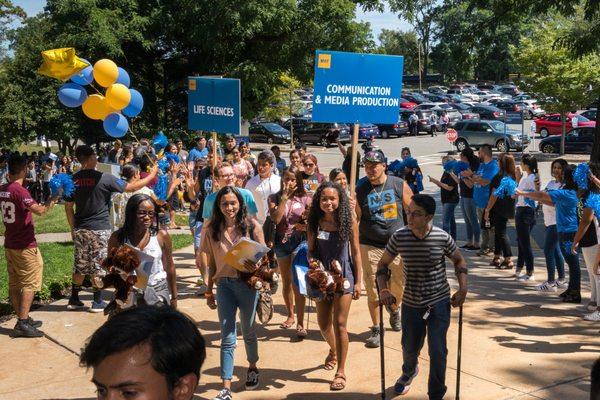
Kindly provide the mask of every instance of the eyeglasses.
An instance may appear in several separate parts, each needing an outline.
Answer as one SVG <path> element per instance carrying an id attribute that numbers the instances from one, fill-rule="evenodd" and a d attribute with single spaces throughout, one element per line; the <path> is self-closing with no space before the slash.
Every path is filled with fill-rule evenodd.
<path id="1" fill-rule="evenodd" d="M 313 163 L 303 163 L 303 165 L 307 167 L 312 167 L 316 165 Z"/>
<path id="2" fill-rule="evenodd" d="M 406 215 L 412 217 L 423 217 L 427 215 L 422 212 L 420 211 L 416 211 L 410 212 L 411 211 L 406 211 Z"/>
<path id="3" fill-rule="evenodd" d="M 138 212 L 137 210 L 137 215 L 141 217 L 143 217 L 147 216 L 151 218 L 152 218 L 155 216 L 155 212 L 153 211 L 149 211 L 139 210 Z"/>

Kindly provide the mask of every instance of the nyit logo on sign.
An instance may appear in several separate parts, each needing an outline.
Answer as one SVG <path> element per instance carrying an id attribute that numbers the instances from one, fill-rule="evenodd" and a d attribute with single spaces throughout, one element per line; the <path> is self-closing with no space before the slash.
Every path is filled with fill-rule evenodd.
<path id="1" fill-rule="evenodd" d="M 331 68 L 331 54 L 319 54 L 318 57 L 318 68 L 322 68 L 327 69 Z"/>
<path id="2" fill-rule="evenodd" d="M 197 80 L 191 79 L 187 82 L 189 82 L 189 90 L 196 90 L 196 81 Z"/>

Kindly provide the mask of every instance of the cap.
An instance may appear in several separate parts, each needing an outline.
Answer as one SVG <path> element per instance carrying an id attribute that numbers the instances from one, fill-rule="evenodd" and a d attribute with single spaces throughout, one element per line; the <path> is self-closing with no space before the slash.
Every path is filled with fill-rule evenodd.
<path id="1" fill-rule="evenodd" d="M 363 157 L 363 162 L 386 163 L 387 163 L 387 160 L 384 154 L 381 150 L 372 150 L 367 152 L 366 152 Z"/>

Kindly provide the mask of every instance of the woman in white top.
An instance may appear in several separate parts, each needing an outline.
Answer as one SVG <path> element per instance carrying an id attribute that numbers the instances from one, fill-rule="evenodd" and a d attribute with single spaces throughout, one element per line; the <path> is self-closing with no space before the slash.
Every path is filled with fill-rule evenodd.
<path id="1" fill-rule="evenodd" d="M 535 290 L 546 292 L 555 292 L 560 288 L 566 287 L 564 282 L 565 276 L 564 259 L 561 253 L 556 223 L 556 211 L 554 206 L 543 204 L 543 208 L 544 223 L 546 227 L 545 233 L 544 252 L 548 276 L 547 281 L 537 286 Z M 554 179 L 548 182 L 545 188 L 546 192 L 563 188 L 563 171 L 567 163 L 564 159 L 557 159 L 552 162 L 551 167 L 551 174 Z M 558 269 L 558 280 L 555 274 Z"/>
<path id="2" fill-rule="evenodd" d="M 166 230 L 159 230 L 158 219 L 158 207 L 150 196 L 140 193 L 132 196 L 127 203 L 125 211 L 125 219 L 123 227 L 112 234 L 108 243 L 108 254 L 114 248 L 124 245 L 130 245 L 141 253 L 140 258 L 143 269 L 148 275 L 148 283 L 143 295 L 144 302 L 149 305 L 160 304 L 170 304 L 173 308 L 177 307 L 176 271 L 172 256 L 172 244 L 170 236 Z"/>
<path id="3" fill-rule="evenodd" d="M 145 186 L 134 192 L 114 193 L 111 198 L 112 207 L 111 209 L 112 219 L 114 230 L 123 227 L 125 220 L 125 211 L 128 200 L 134 195 L 138 193 L 142 193 L 154 197 L 153 190 Z M 140 179 L 140 171 L 138 167 L 132 164 L 127 164 L 122 167 L 121 176 L 129 183 L 134 182 Z"/>
<path id="4" fill-rule="evenodd" d="M 515 225 L 517 234 L 518 250 L 518 256 L 517 265 L 515 273 L 517 280 L 522 281 L 534 280 L 534 259 L 530 239 L 530 234 L 535 224 L 535 213 L 536 205 L 535 201 L 521 196 L 517 196 L 516 210 L 515 215 Z M 535 157 L 528 154 L 523 154 L 521 162 L 521 168 L 516 168 L 516 176 L 518 183 L 518 190 L 525 192 L 530 192 L 539 191 L 538 165 Z M 526 268 L 526 274 L 520 275 L 524 265 Z"/>

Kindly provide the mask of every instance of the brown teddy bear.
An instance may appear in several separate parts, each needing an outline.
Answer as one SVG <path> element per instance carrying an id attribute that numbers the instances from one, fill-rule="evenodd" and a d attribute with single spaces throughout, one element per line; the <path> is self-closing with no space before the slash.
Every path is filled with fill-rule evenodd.
<path id="1" fill-rule="evenodd" d="M 114 298 L 105 309 L 105 315 L 117 310 L 118 311 L 129 307 L 133 304 L 132 300 L 133 288 L 137 281 L 137 277 L 133 272 L 140 264 L 140 260 L 134 249 L 129 246 L 123 245 L 112 249 L 108 257 L 104 259 L 101 265 L 108 272 L 104 277 L 95 277 L 95 286 L 100 289 L 114 287 L 115 289 Z"/>
<path id="2" fill-rule="evenodd" d="M 240 272 L 240 278 L 245 281 L 252 288 L 256 290 L 260 290 L 264 288 L 268 290 L 271 286 L 271 285 L 279 280 L 279 276 L 275 271 L 275 269 L 270 268 L 270 262 L 267 254 L 261 260 L 258 268 L 252 272 Z"/>
<path id="3" fill-rule="evenodd" d="M 309 262 L 309 269 L 307 273 L 308 274 L 309 282 L 313 287 L 325 295 L 331 297 L 336 293 L 343 293 L 345 289 L 349 289 L 349 281 L 343 277 L 341 266 L 337 260 L 332 260 L 328 269 L 326 269 L 320 261 L 312 258 Z"/>

